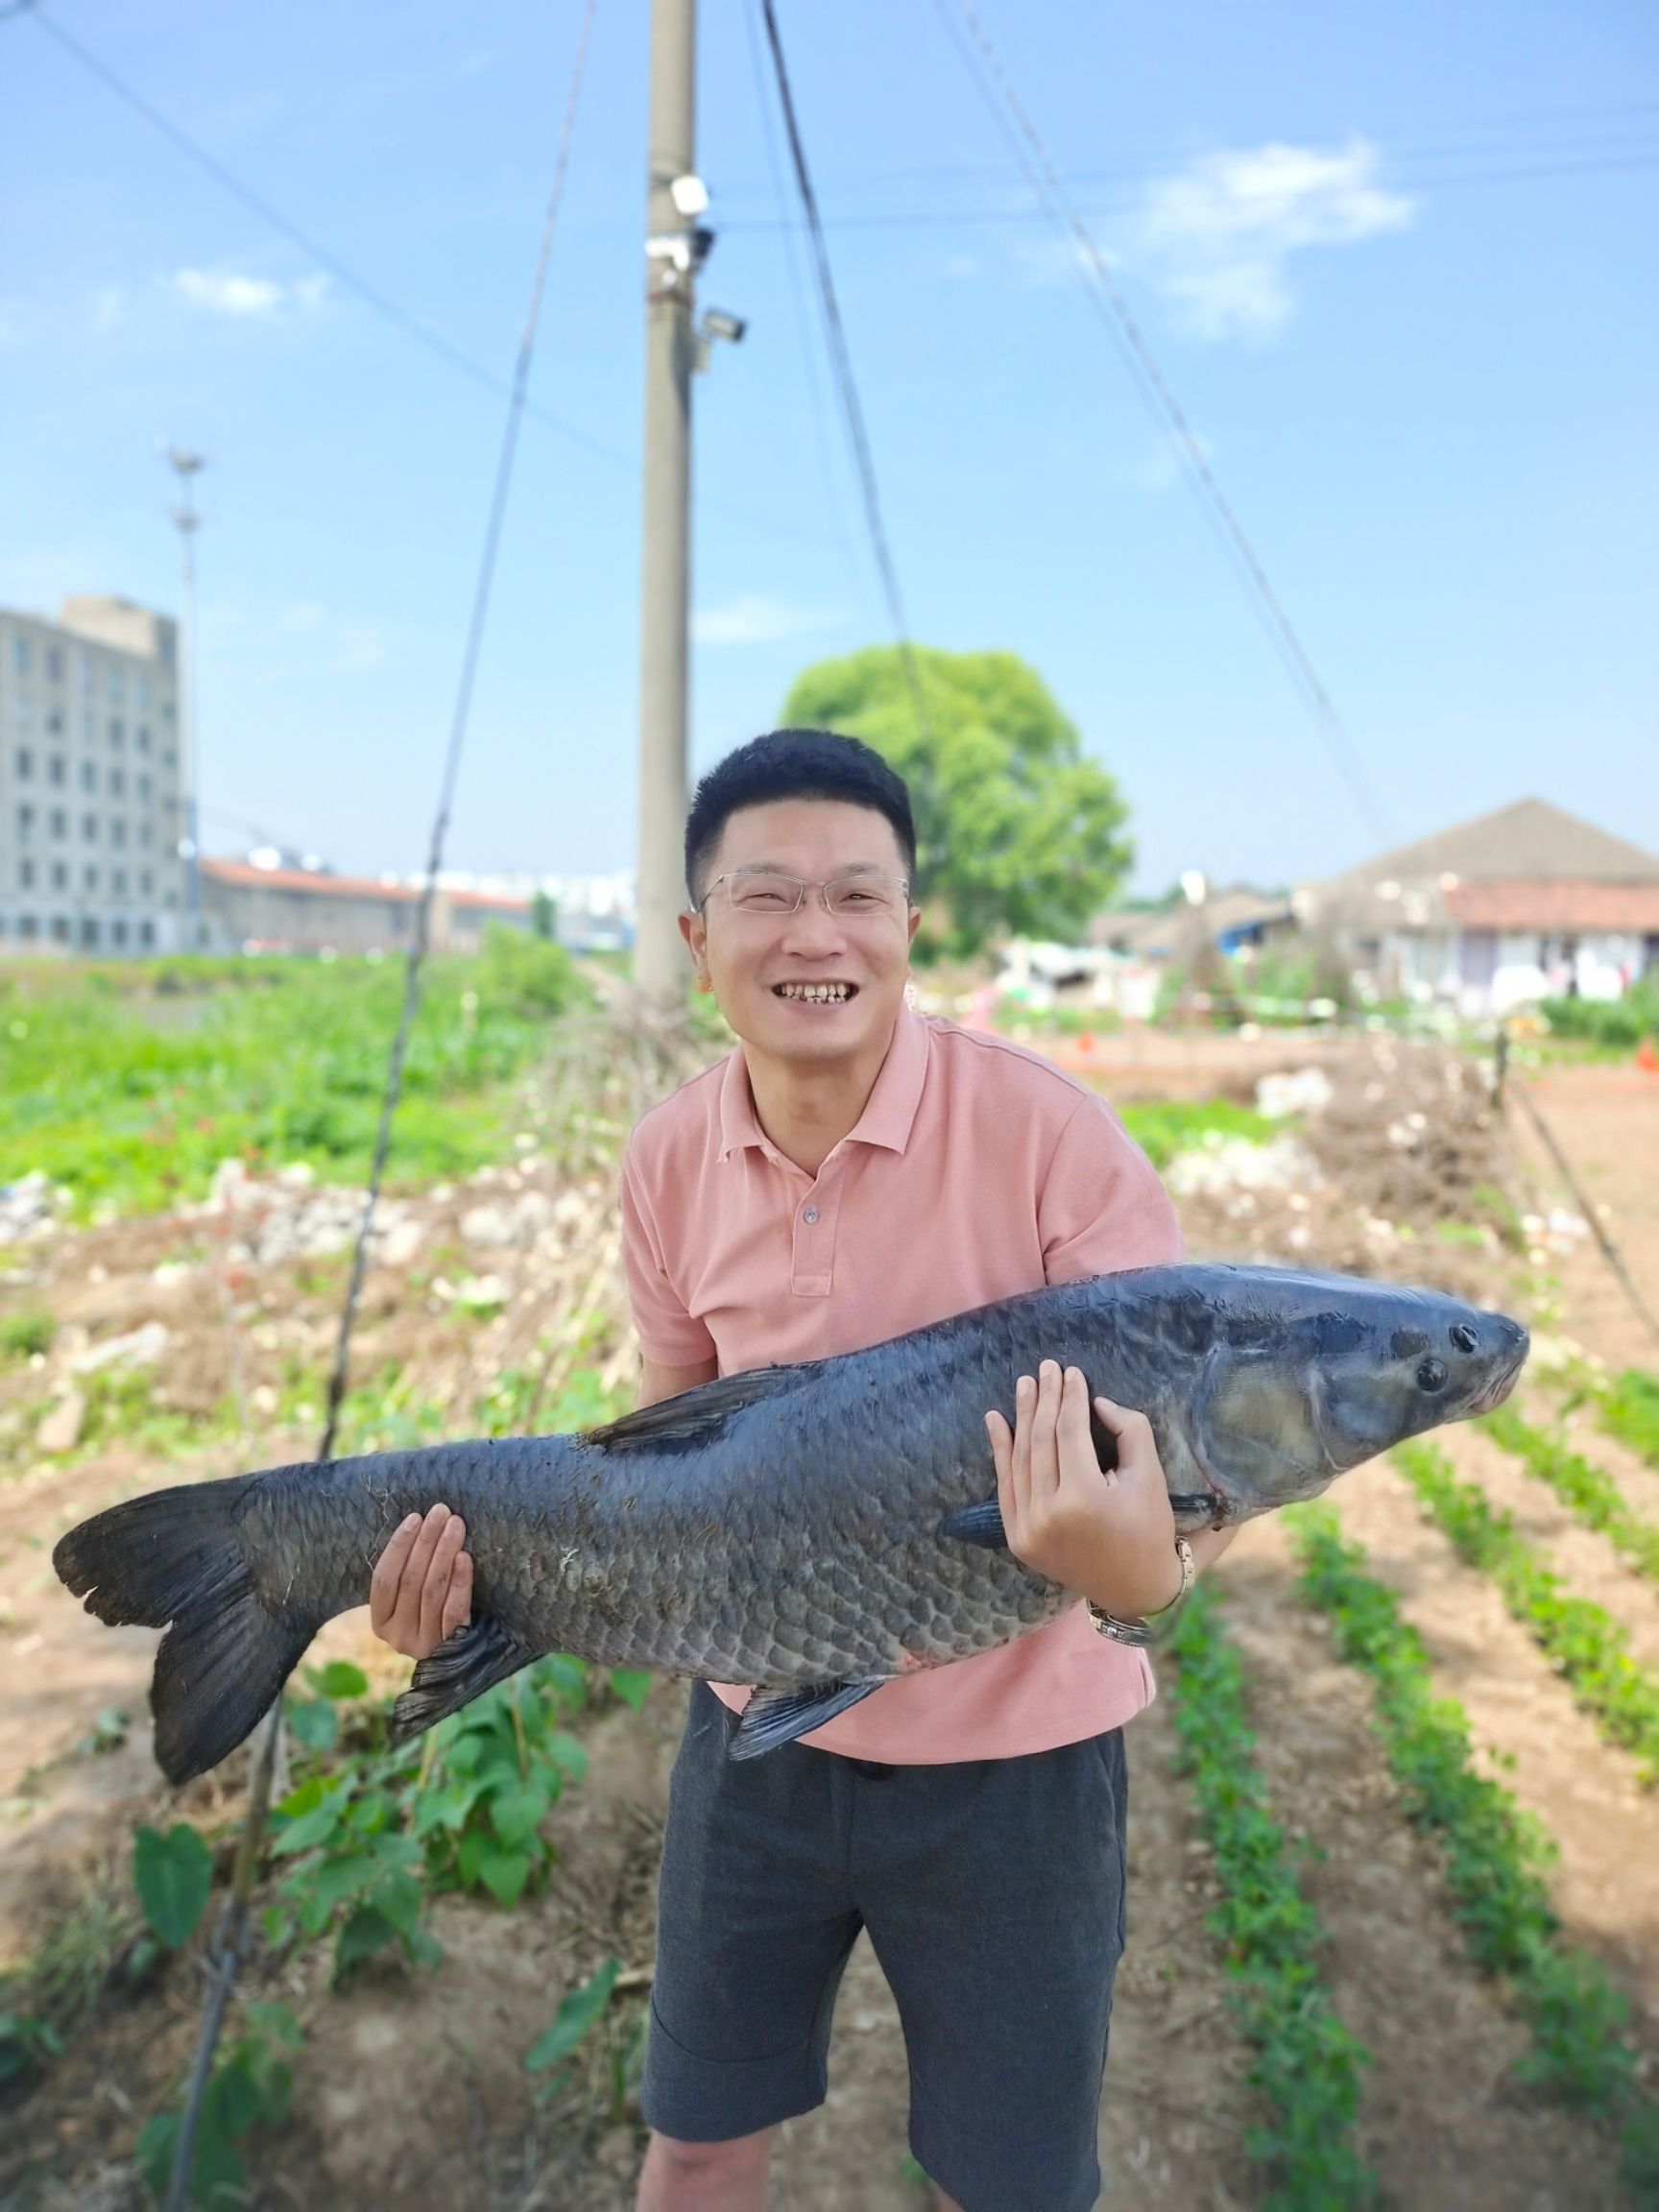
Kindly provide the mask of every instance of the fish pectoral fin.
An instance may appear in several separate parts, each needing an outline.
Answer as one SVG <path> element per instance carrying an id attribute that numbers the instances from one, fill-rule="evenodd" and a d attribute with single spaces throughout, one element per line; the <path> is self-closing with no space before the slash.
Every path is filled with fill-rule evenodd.
<path id="1" fill-rule="evenodd" d="M 994 1497 L 958 1508 L 948 1514 L 940 1524 L 940 1534 L 984 1549 L 1007 1549 L 1007 1538 L 998 1498 Z"/>
<path id="2" fill-rule="evenodd" d="M 393 1743 L 402 1743 L 475 1699 L 482 1693 L 511 1676 L 540 1655 L 510 1634 L 498 1622 L 486 1615 L 455 1630 L 437 1649 L 416 1666 L 410 1688 L 396 1702 L 389 1735 Z"/>
<path id="3" fill-rule="evenodd" d="M 1178 1533 L 1190 1533 L 1193 1529 L 1223 1527 L 1222 1509 L 1224 1502 L 1212 1492 L 1191 1494 L 1170 1494 L 1170 1505 Z"/>
<path id="4" fill-rule="evenodd" d="M 735 1761 L 758 1756 L 819 1727 L 854 1705 L 882 1686 L 882 1677 L 811 1685 L 803 1688 L 757 1691 L 744 1710 L 727 1754 Z"/>

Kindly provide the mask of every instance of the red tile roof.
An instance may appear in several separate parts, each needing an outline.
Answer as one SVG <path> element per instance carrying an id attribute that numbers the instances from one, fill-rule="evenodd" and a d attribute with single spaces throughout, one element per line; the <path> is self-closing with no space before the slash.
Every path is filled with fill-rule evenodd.
<path id="1" fill-rule="evenodd" d="M 1445 888 L 1441 894 L 1448 915 L 1462 927 L 1520 932 L 1571 933 L 1585 932 L 1659 933 L 1659 883 L 1558 878 L 1468 881 Z"/>

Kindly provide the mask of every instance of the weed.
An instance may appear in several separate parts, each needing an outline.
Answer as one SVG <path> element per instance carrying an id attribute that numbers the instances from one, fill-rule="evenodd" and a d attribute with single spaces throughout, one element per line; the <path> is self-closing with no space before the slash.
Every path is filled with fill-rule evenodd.
<path id="1" fill-rule="evenodd" d="M 287 2118 L 292 2089 L 292 2072 L 288 2055 L 301 2043 L 301 2032 L 292 2011 L 281 2004 L 252 2002 L 244 2007 L 245 2032 L 216 2062 L 204 2095 L 192 2155 L 188 2188 L 192 2201 L 227 2212 L 248 2201 L 246 2166 L 239 2148 L 240 2139 L 257 2127 L 279 2128 Z M 158 2200 L 164 2195 L 172 2172 L 182 2120 L 181 2110 L 154 2115 L 141 2131 L 133 2153 L 142 2176 Z"/>
<path id="2" fill-rule="evenodd" d="M 1225 1633 L 1213 1592 L 1200 1586 L 1178 1622 L 1169 1647 L 1179 1664 L 1174 1718 L 1182 1768 L 1191 1776 L 1222 1895 L 1208 1924 L 1226 1945 L 1231 2005 L 1257 2055 L 1250 2078 L 1271 2108 L 1272 2126 L 1251 2130 L 1248 2151 L 1268 2167 L 1276 2183 L 1266 2204 L 1290 2212 L 1327 2203 L 1357 2207 L 1376 2200 L 1376 2183 L 1350 2142 L 1367 2053 L 1335 2015 L 1319 1968 L 1322 1925 L 1301 1891 L 1284 1832 L 1273 1818 L 1248 1722 L 1241 1662 Z"/>
<path id="3" fill-rule="evenodd" d="M 1605 1431 L 1625 1444 L 1652 1466 L 1659 1467 L 1659 1379 L 1635 1368 L 1621 1372 L 1599 1395 L 1599 1419 Z"/>
<path id="4" fill-rule="evenodd" d="M 1200 1144 L 1207 1139 L 1243 1139 L 1251 1142 L 1266 1143 L 1291 1126 L 1221 1097 L 1197 1101 L 1161 1100 L 1126 1103 L 1120 1110 L 1123 1124 L 1156 1168 L 1163 1170 L 1178 1152 Z"/>
<path id="5" fill-rule="evenodd" d="M 57 1324 L 49 1310 L 37 1307 L 25 1307 L 0 1316 L 0 1360 L 20 1361 L 49 1352 L 55 1337 Z"/>

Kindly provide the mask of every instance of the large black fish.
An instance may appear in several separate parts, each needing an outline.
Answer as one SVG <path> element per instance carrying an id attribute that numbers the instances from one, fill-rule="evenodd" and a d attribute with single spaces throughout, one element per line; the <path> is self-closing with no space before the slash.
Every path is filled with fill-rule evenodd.
<path id="1" fill-rule="evenodd" d="M 464 1517 L 476 1570 L 471 1622 L 420 1666 L 395 1715 L 398 1734 L 413 1734 L 550 1650 L 757 1687 L 733 1748 L 745 1756 L 809 1730 L 900 1674 L 974 1655 L 1053 1620 L 1075 1596 L 1018 1564 L 1003 1545 L 984 1411 L 1012 1414 L 1016 1379 L 1048 1358 L 1082 1368 L 1092 1388 L 1148 1414 L 1181 1527 L 1230 1524 L 1321 1491 L 1339 1474 L 1430 1427 L 1491 1408 L 1508 1393 L 1529 1345 L 1519 1324 L 1439 1294 L 1348 1277 L 1214 1265 L 1181 1265 L 1105 1276 L 1004 1300 L 852 1355 L 727 1376 L 587 1434 L 469 1442 L 288 1468 L 158 1492 L 119 1504 L 65 1533 L 53 1553 L 58 1574 L 102 1621 L 166 1625 L 153 1683 L 156 1756 L 175 1783 L 208 1769 L 248 1736 L 325 1621 L 366 1600 L 373 1565 L 399 1521 L 442 1499 Z"/>

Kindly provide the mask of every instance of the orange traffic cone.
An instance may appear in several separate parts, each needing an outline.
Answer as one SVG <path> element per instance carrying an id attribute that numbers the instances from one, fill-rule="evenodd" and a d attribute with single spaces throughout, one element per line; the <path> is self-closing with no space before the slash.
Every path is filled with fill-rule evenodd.
<path id="1" fill-rule="evenodd" d="M 1636 1065 L 1646 1072 L 1659 1075 L 1659 1049 L 1650 1036 L 1643 1039 L 1636 1051 Z"/>

